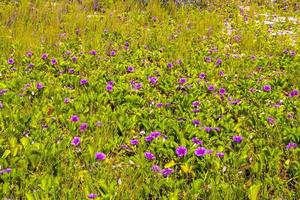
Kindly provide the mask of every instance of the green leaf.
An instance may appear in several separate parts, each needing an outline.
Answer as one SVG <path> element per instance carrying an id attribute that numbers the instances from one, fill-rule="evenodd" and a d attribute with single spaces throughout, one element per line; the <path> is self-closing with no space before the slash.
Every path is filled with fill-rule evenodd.
<path id="1" fill-rule="evenodd" d="M 31 193 L 26 193 L 26 196 L 27 200 L 35 200 L 35 199 Z"/>
<path id="2" fill-rule="evenodd" d="M 20 139 L 21 142 L 24 148 L 25 150 L 27 146 L 29 143 L 29 142 L 28 138 L 24 137 Z"/>
<path id="3" fill-rule="evenodd" d="M 4 159 L 12 152 L 9 150 L 5 150 L 5 151 L 2 156 L 3 159 L 4 157 Z"/>
<path id="4" fill-rule="evenodd" d="M 258 194 L 260 190 L 261 186 L 261 182 L 259 182 L 251 186 L 248 192 L 248 196 L 250 200 L 254 200 L 258 199 Z"/>

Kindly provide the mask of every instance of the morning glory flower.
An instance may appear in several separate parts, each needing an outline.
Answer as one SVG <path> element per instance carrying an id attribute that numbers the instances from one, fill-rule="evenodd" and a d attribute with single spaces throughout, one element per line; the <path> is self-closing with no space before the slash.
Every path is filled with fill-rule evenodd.
<path id="1" fill-rule="evenodd" d="M 79 117 L 75 115 L 73 115 L 72 117 L 71 115 L 70 121 L 73 122 L 78 122 L 79 121 Z"/>
<path id="2" fill-rule="evenodd" d="M 36 86 L 37 89 L 39 90 L 43 88 L 44 87 L 42 83 L 37 83 Z"/>
<path id="3" fill-rule="evenodd" d="M 82 132 L 86 131 L 87 127 L 88 129 L 88 124 L 86 123 L 81 123 L 79 128 L 80 130 L 80 132 Z"/>
<path id="4" fill-rule="evenodd" d="M 222 158 L 224 157 L 224 153 L 222 152 L 217 152 L 216 155 L 217 157 Z"/>
<path id="5" fill-rule="evenodd" d="M 194 152 L 197 157 L 204 157 L 206 154 L 206 149 L 203 147 L 198 147 Z"/>
<path id="6" fill-rule="evenodd" d="M 146 159 L 150 161 L 155 159 L 156 158 L 155 155 L 150 152 L 145 152 L 144 155 Z"/>
<path id="7" fill-rule="evenodd" d="M 270 91 L 271 91 L 271 86 L 269 85 L 265 85 L 264 87 L 263 85 L 263 90 L 267 92 Z"/>
<path id="8" fill-rule="evenodd" d="M 241 143 L 243 139 L 243 137 L 241 136 L 234 136 L 233 135 L 232 140 L 237 143 Z"/>
<path id="9" fill-rule="evenodd" d="M 104 153 L 100 152 L 96 152 L 95 154 L 95 158 L 98 160 L 101 160 L 102 161 L 106 159 L 106 155 Z"/>
<path id="10" fill-rule="evenodd" d="M 80 85 L 86 85 L 88 82 L 88 80 L 86 79 L 81 79 L 80 81 Z"/>
<path id="11" fill-rule="evenodd" d="M 188 154 L 186 153 L 188 152 L 186 147 L 182 146 L 180 146 L 176 149 L 176 153 L 178 157 L 183 157 Z"/>
<path id="12" fill-rule="evenodd" d="M 98 195 L 93 193 L 89 194 L 88 195 L 89 200 L 90 199 L 94 199 L 98 197 Z"/>
<path id="13" fill-rule="evenodd" d="M 138 145 L 139 143 L 140 142 L 136 139 L 132 139 L 131 141 L 130 139 L 130 144 L 134 146 Z"/>
<path id="14" fill-rule="evenodd" d="M 73 138 L 71 142 L 72 145 L 74 146 L 78 146 L 80 143 L 80 137 L 77 137 L 77 136 Z"/>
<path id="15" fill-rule="evenodd" d="M 153 165 L 151 168 L 153 172 L 160 172 L 161 170 L 159 166 L 157 165 Z"/>
<path id="16" fill-rule="evenodd" d="M 288 143 L 288 145 L 286 145 L 286 149 L 288 150 L 292 148 L 296 148 L 299 146 L 295 143 Z"/>
<path id="17" fill-rule="evenodd" d="M 171 168 L 165 168 L 167 169 L 163 169 L 162 168 L 161 173 L 164 177 L 167 177 L 175 171 Z"/>
<path id="18" fill-rule="evenodd" d="M 224 88 L 220 88 L 219 93 L 221 95 L 225 94 L 226 93 L 226 89 Z"/>
<path id="19" fill-rule="evenodd" d="M 193 137 L 192 140 L 192 142 L 198 145 L 202 145 L 203 143 L 204 142 L 200 140 L 196 137 Z"/>

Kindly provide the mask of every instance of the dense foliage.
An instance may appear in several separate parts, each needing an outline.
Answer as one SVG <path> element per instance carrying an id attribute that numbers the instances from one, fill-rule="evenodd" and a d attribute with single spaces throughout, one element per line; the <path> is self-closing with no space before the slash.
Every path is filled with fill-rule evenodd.
<path id="1" fill-rule="evenodd" d="M 300 199 L 299 173 L 300 169 L 299 154 L 300 135 L 299 112 L 299 74 L 300 70 L 299 15 L 297 1 L 266 3 L 237 4 L 233 1 L 199 1 L 195 3 L 144 1 L 61 1 L 0 1 L 0 198 L 8 199 L 214 199 Z"/>

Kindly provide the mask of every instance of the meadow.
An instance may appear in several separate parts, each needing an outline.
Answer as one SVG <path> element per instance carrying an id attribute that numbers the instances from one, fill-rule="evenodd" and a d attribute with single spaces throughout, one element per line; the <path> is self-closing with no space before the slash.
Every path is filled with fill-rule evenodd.
<path id="1" fill-rule="evenodd" d="M 300 199 L 300 149 L 300 116 L 299 112 L 300 66 L 300 4 L 297 0 L 275 1 L 259 0 L 247 1 L 225 0 L 178 1 L 96 0 L 1 0 L 0 5 L 0 198 L 8 200 L 21 199 L 33 200 L 48 199 L 207 199 L 243 199 L 256 200 L 260 199 L 295 200 Z"/>

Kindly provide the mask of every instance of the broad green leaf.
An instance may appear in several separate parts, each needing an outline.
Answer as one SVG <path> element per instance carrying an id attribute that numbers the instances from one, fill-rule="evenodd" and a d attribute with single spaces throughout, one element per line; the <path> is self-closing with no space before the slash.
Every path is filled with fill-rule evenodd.
<path id="1" fill-rule="evenodd" d="M 10 150 L 5 150 L 5 151 L 2 156 L 2 158 L 6 158 L 11 152 Z"/>
<path id="2" fill-rule="evenodd" d="M 258 194 L 260 190 L 261 186 L 261 182 L 259 182 L 251 186 L 248 192 L 248 196 L 250 200 L 257 200 L 258 198 Z"/>

